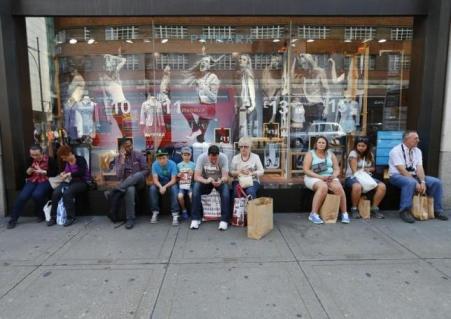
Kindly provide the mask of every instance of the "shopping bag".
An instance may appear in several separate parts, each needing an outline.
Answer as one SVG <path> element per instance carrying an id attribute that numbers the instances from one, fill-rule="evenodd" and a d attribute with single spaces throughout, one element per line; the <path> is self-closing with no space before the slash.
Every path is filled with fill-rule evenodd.
<path id="1" fill-rule="evenodd" d="M 51 210 L 52 202 L 49 200 L 45 205 L 43 208 L 44 216 L 45 214 L 45 219 L 46 221 L 50 221 L 51 217 Z"/>
<path id="2" fill-rule="evenodd" d="M 239 175 L 238 178 L 239 184 L 243 189 L 254 186 L 253 185 L 253 180 L 252 176 L 248 175 Z"/>
<path id="3" fill-rule="evenodd" d="M 362 169 L 363 170 L 359 170 L 354 173 L 354 176 L 362 187 L 362 193 L 366 193 L 377 187 L 377 182 L 366 172 Z"/>
<path id="4" fill-rule="evenodd" d="M 220 220 L 221 216 L 221 200 L 220 195 L 215 188 L 213 188 L 210 194 L 205 195 L 201 195 L 201 201 L 203 209 L 203 220 L 206 221 L 211 221 Z"/>
<path id="5" fill-rule="evenodd" d="M 327 195 L 320 209 L 319 214 L 322 219 L 325 223 L 336 223 L 338 216 L 339 207 L 340 203 L 340 197 L 337 195 L 331 194 L 327 194 Z"/>
<path id="6" fill-rule="evenodd" d="M 192 181 L 192 176 L 187 169 L 182 169 L 180 172 L 179 184 L 179 188 L 182 190 L 190 190 Z"/>
<path id="7" fill-rule="evenodd" d="M 52 188 L 52 189 L 56 189 L 63 181 L 64 183 L 64 179 L 59 176 L 60 175 L 53 177 L 49 177 L 49 179 L 48 179 L 50 184 Z"/>
<path id="8" fill-rule="evenodd" d="M 415 219 L 420 220 L 427 220 L 428 218 L 428 201 L 427 197 L 421 194 L 417 194 L 413 196 L 412 205 L 412 214 Z"/>
<path id="9" fill-rule="evenodd" d="M 428 217 L 429 219 L 433 219 L 435 218 L 434 207 L 434 198 L 432 197 L 427 197 L 428 209 Z"/>
<path id="10" fill-rule="evenodd" d="M 231 223 L 233 226 L 244 227 L 246 226 L 247 222 L 247 204 L 251 197 L 247 195 L 239 184 L 236 186 L 238 197 L 234 198 L 234 203 L 233 208 L 232 219 Z"/>
<path id="11" fill-rule="evenodd" d="M 256 199 L 248 201 L 247 208 L 247 234 L 248 238 L 255 239 L 260 239 L 267 234 L 273 229 L 273 199 L 268 197 L 261 197 Z"/>
<path id="12" fill-rule="evenodd" d="M 362 196 L 359 201 L 358 206 L 359 215 L 360 215 L 362 219 L 370 219 L 370 210 L 371 204 L 370 200 L 367 200 L 366 197 Z"/>
<path id="13" fill-rule="evenodd" d="M 64 206 L 63 199 L 60 199 L 59 203 L 58 201 L 57 212 L 57 217 L 56 221 L 58 225 L 64 225 L 67 219 L 67 215 L 66 210 Z"/>

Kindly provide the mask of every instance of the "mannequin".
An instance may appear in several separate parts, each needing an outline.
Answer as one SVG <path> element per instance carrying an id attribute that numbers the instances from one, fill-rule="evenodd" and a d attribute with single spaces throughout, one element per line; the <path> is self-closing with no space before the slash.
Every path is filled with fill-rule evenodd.
<path id="1" fill-rule="evenodd" d="M 271 111 L 269 116 L 265 118 L 264 122 L 273 123 L 276 119 L 278 104 L 279 96 L 281 92 L 281 79 L 282 75 L 279 69 L 281 62 L 281 56 L 277 55 L 271 57 L 271 62 L 263 69 L 262 74 L 262 80 L 261 84 L 264 97 L 264 109 L 271 107 Z"/>
<path id="2" fill-rule="evenodd" d="M 345 132 L 348 133 L 354 132 L 356 129 L 356 118 L 358 114 L 358 103 L 352 99 L 348 91 L 345 95 L 345 99 L 340 100 L 338 103 L 338 110 L 340 115 L 340 119 L 339 123 L 342 127 Z"/>
<path id="3" fill-rule="evenodd" d="M 95 108 L 95 103 L 91 101 L 90 97 L 88 96 L 84 96 L 82 100 L 78 103 L 77 102 L 77 107 L 76 111 L 80 113 L 82 120 L 81 135 L 84 136 L 88 136 L 95 137 L 95 128 L 93 116 Z"/>
<path id="4" fill-rule="evenodd" d="M 170 109 L 171 103 L 169 95 L 170 93 L 170 86 L 169 88 L 170 82 L 170 77 L 171 69 L 169 65 L 166 65 L 163 71 L 163 76 L 160 85 L 160 92 L 158 96 L 158 100 L 160 101 L 163 106 L 166 106 L 166 113 L 170 115 Z"/>
<path id="5" fill-rule="evenodd" d="M 239 116 L 240 136 L 254 136 L 256 133 L 256 127 L 257 115 L 255 97 L 255 89 L 254 74 L 252 70 L 252 64 L 250 56 L 247 54 L 242 54 L 239 59 L 239 63 L 241 78 L 241 91 L 239 112 Z"/>
<path id="6" fill-rule="evenodd" d="M 141 106 L 140 119 L 140 125 L 144 126 L 143 131 L 145 137 L 154 136 L 152 137 L 158 136 L 163 137 L 165 130 L 164 117 L 163 113 L 162 104 L 155 97 L 150 94 L 148 94 L 147 100 L 143 102 Z"/>
<path id="7" fill-rule="evenodd" d="M 69 97 L 67 103 L 67 107 L 69 107 L 76 103 L 80 101 L 84 93 L 85 87 L 85 81 L 84 79 L 78 71 L 77 69 L 72 69 L 71 72 L 72 79 L 71 82 L 68 87 L 68 95 Z"/>
<path id="8" fill-rule="evenodd" d="M 187 136 L 188 140 L 192 140 L 196 138 L 198 142 L 204 142 L 204 135 L 208 126 L 209 120 L 214 118 L 215 114 L 215 110 L 220 82 L 216 74 L 210 71 L 211 67 L 215 65 L 222 57 L 222 56 L 215 60 L 210 56 L 208 55 L 203 57 L 198 61 L 188 70 L 187 77 L 184 83 L 190 86 L 195 86 L 199 104 L 185 104 L 181 106 L 181 110 L 191 128 L 192 132 Z M 193 116 L 199 117 L 197 121 Z"/>

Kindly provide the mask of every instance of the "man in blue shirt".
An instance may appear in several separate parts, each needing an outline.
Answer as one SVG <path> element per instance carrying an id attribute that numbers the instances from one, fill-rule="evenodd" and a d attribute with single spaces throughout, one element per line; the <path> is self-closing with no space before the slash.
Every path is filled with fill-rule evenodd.
<path id="1" fill-rule="evenodd" d="M 160 202 L 160 197 L 167 193 L 170 194 L 171 211 L 173 218 L 172 225 L 176 226 L 179 225 L 179 207 L 177 199 L 178 194 L 177 179 L 176 181 L 177 173 L 177 167 L 174 161 L 168 159 L 168 153 L 162 149 L 158 149 L 156 153 L 156 160 L 152 165 L 153 184 L 150 188 L 149 195 L 150 193 L 150 201 L 152 213 L 151 223 L 157 223 L 160 209 L 159 200 Z"/>

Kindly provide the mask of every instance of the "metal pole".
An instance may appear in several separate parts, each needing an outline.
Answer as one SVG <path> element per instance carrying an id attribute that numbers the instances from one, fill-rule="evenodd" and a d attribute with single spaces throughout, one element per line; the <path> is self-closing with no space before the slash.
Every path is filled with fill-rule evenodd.
<path id="1" fill-rule="evenodd" d="M 40 56 L 39 37 L 36 37 L 37 45 L 37 49 L 38 71 L 40 90 L 41 108 L 42 114 L 44 112 L 44 104 L 43 96 L 42 81 L 41 67 Z M 44 119 L 44 114 L 43 117 Z"/>

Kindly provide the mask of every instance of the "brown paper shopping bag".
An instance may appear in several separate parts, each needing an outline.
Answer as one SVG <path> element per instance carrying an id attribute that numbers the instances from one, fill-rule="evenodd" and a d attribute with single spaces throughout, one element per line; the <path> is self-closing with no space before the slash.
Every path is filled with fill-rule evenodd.
<path id="1" fill-rule="evenodd" d="M 367 200 L 366 197 L 362 196 L 359 201 L 358 206 L 359 215 L 360 215 L 362 219 L 370 219 L 370 214 L 371 204 L 370 200 Z"/>
<path id="2" fill-rule="evenodd" d="M 319 213 L 322 220 L 326 223 L 336 223 L 338 216 L 339 207 L 340 203 L 340 197 L 337 195 L 331 194 L 327 194 L 327 195 L 320 209 Z"/>
<path id="3" fill-rule="evenodd" d="M 247 205 L 247 232 L 248 238 L 255 239 L 260 239 L 267 234 L 273 229 L 273 199 L 268 197 L 262 197 L 249 201 Z"/>
<path id="4" fill-rule="evenodd" d="M 420 220 L 427 220 L 428 218 L 428 200 L 426 196 L 420 194 L 416 194 L 413 198 L 412 205 L 412 214 L 415 219 Z"/>
<path id="5" fill-rule="evenodd" d="M 428 217 L 429 219 L 433 219 L 435 218 L 434 207 L 434 198 L 432 197 L 427 197 L 428 209 Z"/>

